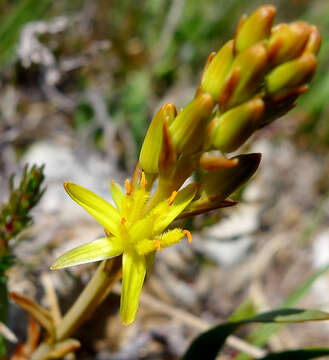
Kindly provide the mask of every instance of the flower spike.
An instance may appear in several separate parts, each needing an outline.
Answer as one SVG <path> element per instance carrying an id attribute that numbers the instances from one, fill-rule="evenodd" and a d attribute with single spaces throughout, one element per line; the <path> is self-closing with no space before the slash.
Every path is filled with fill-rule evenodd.
<path id="1" fill-rule="evenodd" d="M 102 226 L 107 236 L 71 250 L 57 259 L 51 269 L 56 269 L 110 258 L 122 254 L 122 289 L 120 311 L 122 322 L 127 325 L 134 321 L 138 307 L 140 294 L 145 278 L 150 272 L 156 253 L 179 242 L 186 236 L 189 243 L 193 238 L 189 231 L 178 228 L 166 230 L 176 219 L 205 213 L 212 210 L 237 205 L 227 198 L 250 178 L 258 168 L 261 154 L 241 154 L 228 159 L 225 154 L 238 150 L 255 131 L 265 126 L 294 107 L 299 96 L 308 89 L 308 83 L 317 66 L 316 56 L 321 45 L 321 37 L 316 27 L 302 22 L 272 26 L 276 10 L 271 6 L 262 6 L 251 14 L 241 18 L 234 39 L 230 40 L 217 52 L 210 55 L 205 66 L 194 99 L 178 112 L 173 104 L 164 104 L 154 115 L 144 140 L 136 169 L 131 181 L 126 179 L 123 190 L 114 181 L 109 184 L 115 207 L 89 190 L 71 183 L 63 184 L 69 196 L 94 217 Z M 193 175 L 197 175 L 198 183 L 189 183 Z"/>

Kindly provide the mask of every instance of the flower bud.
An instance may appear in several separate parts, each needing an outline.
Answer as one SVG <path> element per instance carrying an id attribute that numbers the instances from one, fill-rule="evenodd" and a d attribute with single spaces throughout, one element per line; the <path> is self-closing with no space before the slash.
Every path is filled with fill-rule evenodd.
<path id="1" fill-rule="evenodd" d="M 224 152 L 231 152 L 237 149 L 248 139 L 261 123 L 264 111 L 264 103 L 262 99 L 258 98 L 255 98 L 247 102 L 228 111 L 222 115 L 213 119 L 209 125 L 207 130 L 207 134 L 209 138 L 209 142 L 217 149 Z"/>
<path id="2" fill-rule="evenodd" d="M 310 53 L 306 53 L 297 59 L 285 63 L 279 66 L 273 70 L 267 75 L 265 79 L 266 89 L 269 94 L 273 94 L 286 89 L 295 87 L 307 82 L 314 72 L 317 65 L 317 61 L 314 55 Z"/>
<path id="3" fill-rule="evenodd" d="M 169 175 L 171 171 L 175 170 L 174 169 L 174 166 L 176 162 L 176 154 L 169 131 L 168 126 L 168 122 L 166 118 L 163 123 L 163 130 L 162 145 L 159 159 L 158 163 L 159 165 L 159 169 L 160 173 L 164 175 L 165 174 Z"/>
<path id="4" fill-rule="evenodd" d="M 229 72 L 230 67 L 233 61 L 233 50 L 234 44 L 233 39 L 224 45 L 217 53 L 213 58 L 204 73 L 201 82 L 201 88 L 202 92 L 211 94 L 216 101 L 223 86 Z"/>
<path id="5" fill-rule="evenodd" d="M 274 17 L 277 10 L 272 6 L 262 6 L 252 13 L 240 26 L 236 35 L 235 40 L 235 48 L 238 53 L 253 45 L 265 39 L 269 38 Z"/>
<path id="6" fill-rule="evenodd" d="M 209 171 L 213 171 L 221 169 L 229 168 L 233 167 L 237 165 L 238 161 L 237 159 L 229 159 L 223 156 L 217 156 L 207 152 L 201 155 L 200 159 L 199 164 L 202 169 Z"/>
<path id="7" fill-rule="evenodd" d="M 159 159 L 162 145 L 163 131 L 163 125 L 164 119 L 167 119 L 168 123 L 172 123 L 176 115 L 176 110 L 175 105 L 171 104 L 164 104 L 158 111 L 153 118 L 146 135 L 144 140 L 140 154 L 140 163 L 143 170 L 147 173 L 158 173 L 159 169 L 158 164 Z"/>
<path id="8" fill-rule="evenodd" d="M 271 64 L 276 65 L 294 59 L 299 56 L 300 56 L 309 38 L 311 31 L 311 27 L 303 22 L 296 22 L 289 24 L 281 24 L 275 28 L 269 40 L 268 47 L 268 57 Z"/>
<path id="9" fill-rule="evenodd" d="M 203 202 L 201 201 L 208 199 L 219 201 L 221 201 L 225 199 L 242 185 L 254 174 L 258 167 L 261 159 L 261 154 L 257 153 L 245 154 L 233 158 L 238 160 L 238 164 L 233 167 L 210 172 L 206 174 L 201 178 L 198 193 L 200 197 L 197 201 Z M 193 205 L 192 201 L 191 205 Z"/>
<path id="10" fill-rule="evenodd" d="M 311 26 L 311 32 L 310 34 L 307 42 L 304 49 L 304 53 L 312 53 L 315 55 L 317 55 L 321 45 L 321 36 L 319 32 L 315 26 Z"/>
<path id="11" fill-rule="evenodd" d="M 190 102 L 177 116 L 173 122 L 169 127 L 169 134 L 175 149 L 178 154 L 183 152 L 191 154 L 200 150 L 204 140 L 204 133 L 205 127 L 211 115 L 214 105 L 213 98 L 208 94 L 200 94 Z"/>
<path id="12" fill-rule="evenodd" d="M 226 110 L 244 102 L 252 97 L 258 89 L 263 80 L 267 63 L 267 55 L 265 47 L 263 44 L 256 44 L 242 51 L 235 59 L 231 68 L 231 75 L 227 80 L 218 99 L 221 112 Z"/>

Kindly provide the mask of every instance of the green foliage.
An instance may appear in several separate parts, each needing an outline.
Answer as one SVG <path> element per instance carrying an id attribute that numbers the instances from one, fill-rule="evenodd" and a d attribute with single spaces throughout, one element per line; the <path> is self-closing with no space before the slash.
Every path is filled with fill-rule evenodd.
<path id="1" fill-rule="evenodd" d="M 126 87 L 124 88 L 121 103 L 125 117 L 128 121 L 130 125 L 132 132 L 138 148 L 140 148 L 145 134 L 145 129 L 147 125 L 148 118 L 147 107 L 147 101 L 151 94 L 150 74 L 145 71 L 131 73 L 128 79 Z"/>
<path id="2" fill-rule="evenodd" d="M 45 189 L 40 189 L 44 178 L 43 172 L 44 166 L 38 167 L 34 164 L 29 170 L 27 164 L 24 168 L 22 179 L 16 189 L 14 185 L 14 176 L 11 177 L 9 187 L 10 193 L 8 202 L 2 205 L 0 212 L 0 245 L 5 246 L 8 241 L 19 234 L 19 233 L 32 223 L 32 219 L 29 214 L 30 210 L 36 205 L 44 193 Z"/>
<path id="3" fill-rule="evenodd" d="M 329 314 L 316 310 L 288 309 L 281 309 L 260 314 L 250 318 L 238 321 L 225 323 L 214 327 L 198 336 L 192 343 L 183 357 L 183 360 L 195 360 L 200 359 L 200 355 L 202 352 L 204 358 L 208 360 L 215 359 L 219 351 L 220 351 L 229 335 L 235 332 L 239 328 L 245 325 L 252 323 L 293 323 L 324 320 L 329 320 Z M 322 349 L 325 351 L 329 354 L 329 349 Z M 306 359 L 310 359 L 313 357 L 303 357 Z"/>
<path id="4" fill-rule="evenodd" d="M 305 360 L 312 359 L 324 356 L 329 355 L 329 349 L 327 348 L 312 348 L 314 349 L 293 350 L 275 353 L 269 354 L 259 360 Z"/>
<path id="5" fill-rule="evenodd" d="M 38 167 L 34 165 L 29 169 L 26 164 L 19 185 L 15 188 L 14 180 L 14 176 L 11 177 L 9 185 L 10 195 L 7 203 L 2 204 L 0 211 L 0 321 L 6 323 L 8 314 L 8 300 L 7 281 L 5 273 L 7 269 L 9 269 L 13 262 L 13 258 L 10 253 L 7 243 L 32 223 L 32 218 L 29 213 L 32 208 L 36 205 L 42 196 L 45 190 L 41 188 L 44 177 L 43 171 L 44 166 Z M 6 351 L 4 338 L 0 337 L 0 356 L 4 355 Z"/>
<path id="6" fill-rule="evenodd" d="M 82 128 L 87 125 L 91 122 L 94 116 L 94 112 L 91 106 L 87 103 L 80 103 L 76 108 L 73 114 L 73 124 L 76 129 L 78 129 Z"/>
<path id="7" fill-rule="evenodd" d="M 322 267 L 318 270 L 300 286 L 282 303 L 281 307 L 285 308 L 293 306 L 303 297 L 307 294 L 316 280 L 328 271 L 329 267 L 329 263 L 328 265 Z M 266 324 L 259 327 L 254 330 L 247 336 L 247 340 L 254 345 L 259 346 L 265 346 L 269 340 L 271 336 L 272 336 L 281 329 L 283 325 L 279 324 Z M 251 358 L 246 354 L 240 353 L 236 358 L 236 360 L 250 360 Z"/>
<path id="8" fill-rule="evenodd" d="M 1 67 L 8 65 L 9 62 L 13 60 L 15 52 L 14 51 L 16 46 L 20 31 L 23 25 L 31 21 L 41 18 L 50 5 L 52 1 L 50 0 L 21 0 L 19 3 L 12 6 L 9 14 L 7 14 L 1 18 L 0 33 L 0 59 Z"/>

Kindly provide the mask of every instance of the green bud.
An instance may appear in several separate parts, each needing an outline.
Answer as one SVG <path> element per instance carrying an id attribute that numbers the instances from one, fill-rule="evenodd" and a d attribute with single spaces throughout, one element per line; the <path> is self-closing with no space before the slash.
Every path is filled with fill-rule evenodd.
<path id="1" fill-rule="evenodd" d="M 264 44 L 256 44 L 242 51 L 235 59 L 231 68 L 230 75 L 225 84 L 219 97 L 219 106 L 221 111 L 225 111 L 228 109 L 240 104 L 249 99 L 258 91 L 264 76 L 267 64 L 267 53 Z"/>
<path id="2" fill-rule="evenodd" d="M 276 11 L 276 9 L 272 6 L 263 6 L 254 11 L 239 27 L 235 39 L 235 47 L 237 52 L 240 52 L 253 45 L 265 39 L 269 38 L 273 21 Z"/>
<path id="3" fill-rule="evenodd" d="M 210 199 L 212 200 L 221 201 L 225 199 L 247 181 L 254 174 L 258 167 L 261 159 L 261 154 L 257 153 L 245 154 L 235 157 L 234 159 L 238 160 L 238 164 L 233 167 L 210 172 L 206 174 L 201 178 L 198 193 L 200 197 L 198 201 L 202 202 L 204 200 Z"/>
<path id="4" fill-rule="evenodd" d="M 217 53 L 213 58 L 210 63 L 207 67 L 202 77 L 201 84 L 201 88 L 202 92 L 211 94 L 216 101 L 223 86 L 229 72 L 230 67 L 233 61 L 234 56 L 233 54 L 234 42 L 235 41 L 231 40 L 224 45 Z"/>
<path id="5" fill-rule="evenodd" d="M 231 152 L 236 150 L 248 139 L 261 123 L 264 111 L 264 101 L 260 98 L 254 98 L 247 102 L 228 111 L 222 115 L 213 119 L 209 125 L 207 130 L 207 134 L 209 138 L 208 142 L 212 143 L 213 147 L 224 152 Z"/>
<path id="6" fill-rule="evenodd" d="M 290 60 L 294 59 L 299 56 L 300 56 L 309 38 L 311 31 L 311 27 L 307 24 L 303 22 L 296 22 L 289 24 L 281 24 L 274 28 L 273 33 L 269 39 L 268 48 L 268 55 L 270 63 L 274 65 L 277 65 Z"/>
<path id="7" fill-rule="evenodd" d="M 169 132 L 172 143 L 177 153 L 182 153 L 191 154 L 200 150 L 204 140 L 204 135 L 205 128 L 213 110 L 214 106 L 214 101 L 211 95 L 207 94 L 200 94 L 190 102 L 177 116 L 169 128 Z"/>
<path id="8" fill-rule="evenodd" d="M 273 94 L 284 90 L 288 88 L 292 88 L 300 85 L 308 81 L 314 72 L 317 65 L 317 61 L 314 55 L 310 53 L 306 53 L 306 54 L 298 58 L 298 59 L 287 62 L 279 66 L 273 70 L 267 75 L 265 79 L 266 89 L 269 94 Z"/>
<path id="9" fill-rule="evenodd" d="M 167 119 L 168 123 L 172 123 L 176 115 L 176 110 L 175 105 L 171 104 L 164 104 L 158 111 L 153 118 L 146 135 L 143 144 L 140 154 L 140 158 L 139 158 L 142 169 L 147 173 L 158 173 L 159 169 L 158 163 L 160 155 L 162 145 L 163 131 L 163 127 L 164 119 Z"/>

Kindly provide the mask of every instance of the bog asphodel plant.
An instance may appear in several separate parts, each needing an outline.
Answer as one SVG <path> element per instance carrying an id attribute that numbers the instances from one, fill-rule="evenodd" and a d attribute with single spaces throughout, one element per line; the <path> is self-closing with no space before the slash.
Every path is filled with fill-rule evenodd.
<path id="1" fill-rule="evenodd" d="M 263 6 L 250 15 L 241 19 L 234 39 L 229 41 L 217 52 L 210 55 L 205 67 L 194 99 L 178 112 L 173 104 L 165 104 L 156 113 L 147 132 L 141 151 L 137 168 L 131 181 L 126 180 L 124 191 L 116 182 L 111 182 L 110 188 L 115 207 L 89 190 L 72 183 L 65 183 L 64 187 L 72 199 L 92 215 L 104 227 L 105 237 L 73 249 L 56 260 L 51 269 L 57 269 L 89 262 L 109 259 L 122 254 L 122 272 L 121 317 L 123 324 L 129 324 L 135 319 L 141 290 L 146 275 L 150 270 L 157 252 L 180 241 L 185 235 L 190 242 L 192 238 L 188 230 L 175 228 L 167 231 L 167 227 L 176 219 L 235 204 L 226 198 L 252 176 L 260 163 L 260 154 L 245 154 L 228 158 L 227 154 L 238 150 L 253 133 L 293 108 L 299 95 L 307 90 L 307 83 L 313 75 L 317 64 L 316 55 L 320 46 L 320 36 L 315 26 L 300 22 L 272 26 L 276 8 L 270 6 Z M 192 179 L 194 171 L 201 171 L 202 175 L 198 183 L 194 182 L 184 186 L 187 179 Z"/>

